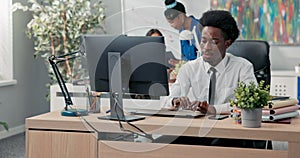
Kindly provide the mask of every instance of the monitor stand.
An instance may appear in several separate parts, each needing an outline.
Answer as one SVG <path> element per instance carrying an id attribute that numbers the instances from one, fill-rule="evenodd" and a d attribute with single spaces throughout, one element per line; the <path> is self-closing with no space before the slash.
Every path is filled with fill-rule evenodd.
<path id="1" fill-rule="evenodd" d="M 146 117 L 140 116 L 128 115 L 124 116 L 123 103 L 122 82 L 121 67 L 121 63 L 120 52 L 108 52 L 108 59 L 109 77 L 110 97 L 110 115 L 102 116 L 98 117 L 98 119 L 102 119 L 120 121 L 130 122 L 144 119 Z"/>
<path id="2" fill-rule="evenodd" d="M 128 115 L 124 117 L 119 119 L 119 118 L 114 117 L 110 115 L 106 115 L 108 116 L 102 116 L 98 117 L 98 119 L 107 120 L 120 121 L 125 122 L 129 122 L 141 120 L 145 119 L 146 118 L 142 116 Z"/>
<path id="3" fill-rule="evenodd" d="M 118 121 L 129 122 L 141 120 L 146 118 L 143 116 L 129 115 L 125 115 L 124 112 L 123 108 L 122 93 L 110 93 L 110 115 L 107 115 L 98 117 L 98 119 L 111 120 Z"/>

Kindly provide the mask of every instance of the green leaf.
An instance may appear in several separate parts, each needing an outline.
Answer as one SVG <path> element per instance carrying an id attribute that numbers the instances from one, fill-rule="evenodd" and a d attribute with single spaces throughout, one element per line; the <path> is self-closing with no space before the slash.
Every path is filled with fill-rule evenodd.
<path id="1" fill-rule="evenodd" d="M 16 3 L 14 8 L 18 10 L 27 11 L 31 11 L 32 15 L 32 19 L 30 21 L 27 25 L 26 33 L 27 37 L 33 39 L 35 52 L 33 54 L 34 57 L 40 57 L 44 59 L 47 66 L 49 69 L 50 65 L 48 63 L 48 57 L 51 55 L 52 49 L 51 41 L 54 45 L 55 55 L 61 55 L 64 53 L 72 52 L 79 49 L 80 38 L 79 40 L 80 34 L 86 34 L 87 32 L 91 32 L 94 28 L 98 28 L 103 29 L 101 23 L 105 19 L 105 15 L 104 8 L 102 4 L 102 0 L 95 1 L 87 0 L 69 0 L 65 1 L 57 0 L 43 0 L 39 1 L 35 0 L 28 0 L 28 4 L 24 5 L 20 3 Z M 74 70 L 71 76 L 67 76 L 66 73 L 61 73 L 66 82 L 69 82 L 71 78 L 79 76 L 80 77 L 82 75 L 80 70 Z M 51 83 L 56 83 L 55 77 L 52 77 L 52 74 L 49 74 L 50 79 L 55 81 Z M 65 64 L 59 65 L 60 69 L 65 70 Z M 62 17 L 62 13 L 66 12 L 66 21 Z M 72 66 L 74 61 L 70 61 L 70 66 Z M 66 30 L 64 30 L 64 26 L 65 22 L 66 22 Z M 21 10 L 24 8 L 29 8 L 25 10 Z M 65 35 L 66 41 L 63 40 Z M 101 30 L 104 32 L 106 30 Z"/>
<path id="2" fill-rule="evenodd" d="M 271 98 L 270 94 L 269 93 L 269 86 L 266 86 L 264 89 L 264 81 L 262 81 L 257 85 L 253 82 L 251 82 L 248 84 L 241 82 L 238 83 L 238 87 L 234 90 L 235 98 L 235 100 L 231 100 L 229 105 L 244 109 L 247 108 L 253 109 L 256 108 L 261 108 L 268 104 L 268 102 Z"/>
<path id="3" fill-rule="evenodd" d="M 8 124 L 5 122 L 1 122 L 0 120 L 0 125 L 2 125 L 5 129 L 6 130 L 8 131 L 9 129 Z"/>

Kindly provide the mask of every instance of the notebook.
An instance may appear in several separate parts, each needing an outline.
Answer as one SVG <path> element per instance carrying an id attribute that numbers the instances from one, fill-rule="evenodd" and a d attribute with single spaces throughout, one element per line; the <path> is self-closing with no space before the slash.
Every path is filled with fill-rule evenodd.
<path id="1" fill-rule="evenodd" d="M 204 116 L 206 115 L 200 112 L 201 111 L 184 110 L 172 111 L 168 109 L 164 108 L 160 109 L 146 109 L 126 108 L 125 110 L 130 113 L 134 115 L 139 115 L 152 116 L 169 117 L 187 118 L 198 118 Z"/>

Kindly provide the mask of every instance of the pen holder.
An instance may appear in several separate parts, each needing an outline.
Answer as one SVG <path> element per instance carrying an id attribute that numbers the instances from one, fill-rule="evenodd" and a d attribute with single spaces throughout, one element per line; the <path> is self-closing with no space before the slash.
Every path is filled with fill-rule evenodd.
<path id="1" fill-rule="evenodd" d="M 88 104 L 88 111 L 91 113 L 100 113 L 101 111 L 101 96 L 100 98 L 101 93 L 95 92 L 91 92 L 88 97 L 88 101 L 87 106 Z"/>

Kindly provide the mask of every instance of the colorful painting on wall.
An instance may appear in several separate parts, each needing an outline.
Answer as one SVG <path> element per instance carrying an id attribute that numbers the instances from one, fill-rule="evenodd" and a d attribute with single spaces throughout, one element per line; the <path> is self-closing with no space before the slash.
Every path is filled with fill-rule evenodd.
<path id="1" fill-rule="evenodd" d="M 271 44 L 278 45 L 300 45 L 300 0 L 211 0 L 211 9 L 223 9 L 230 11 L 232 15 L 236 18 L 239 28 L 241 32 L 240 39 L 252 39 L 263 40 L 267 41 Z"/>

